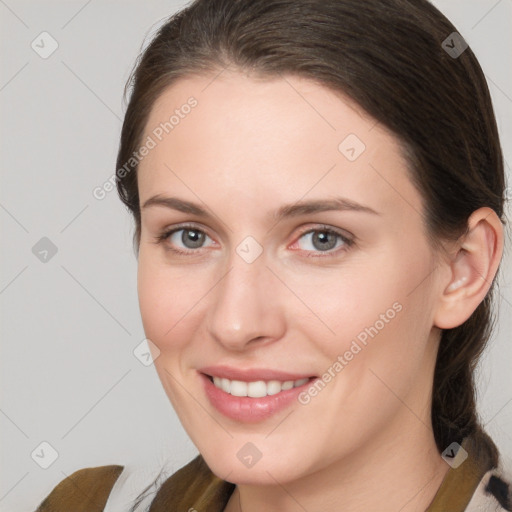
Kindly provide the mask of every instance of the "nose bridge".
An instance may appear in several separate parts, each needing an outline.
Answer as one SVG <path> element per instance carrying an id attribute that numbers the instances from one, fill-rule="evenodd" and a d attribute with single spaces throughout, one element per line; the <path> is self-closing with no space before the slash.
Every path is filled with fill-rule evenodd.
<path id="1" fill-rule="evenodd" d="M 241 242 L 232 254 L 227 272 L 215 288 L 212 306 L 209 313 L 209 324 L 210 334 L 220 343 L 231 349 L 243 349 L 248 343 L 257 338 L 265 338 L 272 337 L 277 335 L 279 309 L 275 301 L 276 297 L 272 292 L 272 285 L 269 281 L 273 276 L 266 266 L 267 262 L 262 252 L 254 258 L 254 248 L 251 241 Z"/>

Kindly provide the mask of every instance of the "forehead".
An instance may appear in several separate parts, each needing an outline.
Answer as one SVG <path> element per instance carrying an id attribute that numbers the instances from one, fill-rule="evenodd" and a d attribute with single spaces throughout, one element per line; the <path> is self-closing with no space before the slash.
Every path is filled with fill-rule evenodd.
<path id="1" fill-rule="evenodd" d="M 180 191 L 191 200 L 200 193 L 209 197 L 215 193 L 219 200 L 235 207 L 237 197 L 244 196 L 247 206 L 256 206 L 260 203 L 278 203 L 294 201 L 306 196 L 344 195 L 355 201 L 370 203 L 376 208 L 406 211 L 412 207 L 420 211 L 421 201 L 408 176 L 407 165 L 397 140 L 392 134 L 342 94 L 305 78 L 289 75 L 271 79 L 252 76 L 239 72 L 224 71 L 216 74 L 183 78 L 167 88 L 154 104 L 146 125 L 143 140 L 153 139 L 154 146 L 140 164 L 138 178 L 141 201 L 154 194 Z"/>

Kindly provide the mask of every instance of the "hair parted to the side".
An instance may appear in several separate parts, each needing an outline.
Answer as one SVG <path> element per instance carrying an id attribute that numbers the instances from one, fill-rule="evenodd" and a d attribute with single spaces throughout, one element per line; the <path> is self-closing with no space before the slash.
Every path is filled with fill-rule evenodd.
<path id="1" fill-rule="evenodd" d="M 178 79 L 195 74 L 220 71 L 226 66 L 269 79 L 291 74 L 311 79 L 351 98 L 379 122 L 393 132 L 401 143 L 409 163 L 410 178 L 423 198 L 425 230 L 434 246 L 441 240 L 455 240 L 466 232 L 468 219 L 473 211 L 484 206 L 492 208 L 503 222 L 505 184 L 502 154 L 491 100 L 485 77 L 473 52 L 468 48 L 456 59 L 442 48 L 442 42 L 457 29 L 427 0 L 196 0 L 168 20 L 159 30 L 138 61 L 128 83 L 131 94 L 123 124 L 116 169 L 122 168 L 139 147 L 151 108 L 162 92 Z M 489 439 L 479 425 L 476 407 L 474 373 L 476 363 L 490 335 L 493 322 L 491 305 L 493 288 L 468 320 L 461 326 L 443 331 L 435 369 L 433 388 L 432 419 L 435 439 L 440 453 L 452 443 L 472 434 Z M 119 195 L 135 218 L 134 240 L 137 247 L 140 239 L 140 211 L 136 164 L 117 183 Z M 498 455 L 493 443 L 489 442 L 489 461 L 496 466 Z"/>

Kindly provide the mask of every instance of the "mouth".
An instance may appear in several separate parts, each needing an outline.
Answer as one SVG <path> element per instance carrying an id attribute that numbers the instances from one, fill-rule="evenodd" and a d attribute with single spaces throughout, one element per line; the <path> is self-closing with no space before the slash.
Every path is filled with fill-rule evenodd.
<path id="1" fill-rule="evenodd" d="M 255 423 L 265 421 L 277 413 L 282 412 L 294 405 L 299 403 L 298 398 L 300 394 L 318 378 L 295 375 L 293 381 L 290 374 L 280 373 L 280 378 L 288 380 L 278 380 L 275 372 L 266 372 L 272 374 L 263 377 L 263 371 L 251 372 L 250 380 L 239 380 L 240 378 L 249 379 L 247 372 L 243 375 L 238 371 L 231 371 L 231 376 L 238 377 L 237 379 L 203 372 L 197 372 L 203 382 L 205 395 L 213 407 L 224 416 L 239 423 Z M 229 373 L 221 370 L 217 373 Z"/>
<path id="2" fill-rule="evenodd" d="M 248 381 L 234 380 L 223 377 L 215 376 L 204 374 L 213 384 L 217 388 L 232 396 L 239 397 L 261 398 L 278 394 L 278 393 L 302 386 L 308 383 L 317 377 L 306 377 L 294 380 L 288 380 L 284 381 L 276 380 L 260 380 Z"/>

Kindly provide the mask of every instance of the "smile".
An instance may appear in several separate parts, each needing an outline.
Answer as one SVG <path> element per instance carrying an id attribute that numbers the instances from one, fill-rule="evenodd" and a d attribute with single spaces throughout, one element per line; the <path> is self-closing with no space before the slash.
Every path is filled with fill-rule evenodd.
<path id="1" fill-rule="evenodd" d="M 306 387 L 311 385 L 318 378 L 278 371 L 258 369 L 244 370 L 217 366 L 217 367 L 202 370 L 199 374 L 206 397 L 214 408 L 223 415 L 237 422 L 252 423 L 263 421 L 297 403 L 297 397 Z"/>
<path id="2" fill-rule="evenodd" d="M 275 380 L 265 381 L 261 380 L 248 382 L 237 380 L 232 380 L 215 376 L 209 378 L 217 388 L 233 396 L 240 397 L 244 397 L 261 398 L 267 396 L 274 395 L 287 390 L 304 385 L 311 379 L 303 378 L 296 380 L 281 381 Z"/>

